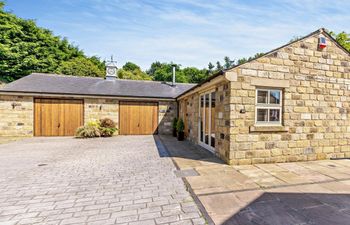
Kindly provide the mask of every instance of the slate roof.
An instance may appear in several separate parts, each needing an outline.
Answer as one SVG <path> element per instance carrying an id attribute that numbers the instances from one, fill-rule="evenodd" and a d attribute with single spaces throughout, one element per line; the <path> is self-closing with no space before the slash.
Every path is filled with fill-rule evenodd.
<path id="1" fill-rule="evenodd" d="M 169 98 L 174 99 L 178 96 L 196 85 L 197 84 L 187 84 L 177 83 L 172 87 L 170 83 L 151 81 L 125 80 L 122 79 L 106 80 L 102 78 L 82 77 L 62 75 L 34 73 L 8 84 L 4 87 L 0 88 L 0 92 L 31 93 L 36 94 L 61 94 L 98 96 L 133 97 L 162 98 Z"/>

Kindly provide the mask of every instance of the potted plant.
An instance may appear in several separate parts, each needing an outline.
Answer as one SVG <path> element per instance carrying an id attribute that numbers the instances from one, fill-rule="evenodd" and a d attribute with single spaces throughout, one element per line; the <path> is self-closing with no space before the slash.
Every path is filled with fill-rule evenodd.
<path id="1" fill-rule="evenodd" d="M 177 125 L 178 119 L 176 116 L 173 120 L 172 126 L 173 130 L 173 136 L 176 137 L 177 135 Z"/>
<path id="2" fill-rule="evenodd" d="M 184 139 L 184 123 L 182 119 L 180 118 L 177 122 L 177 127 L 176 125 L 177 133 L 177 137 L 178 141 L 183 141 Z"/>

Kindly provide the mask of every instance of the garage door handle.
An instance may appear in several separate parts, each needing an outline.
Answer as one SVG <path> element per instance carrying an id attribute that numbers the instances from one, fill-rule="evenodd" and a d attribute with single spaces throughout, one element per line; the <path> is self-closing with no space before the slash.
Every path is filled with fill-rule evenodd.
<path id="1" fill-rule="evenodd" d="M 58 128 L 60 128 L 60 122 L 58 125 Z"/>
<path id="2" fill-rule="evenodd" d="M 138 124 L 138 128 L 140 126 L 139 122 Z"/>

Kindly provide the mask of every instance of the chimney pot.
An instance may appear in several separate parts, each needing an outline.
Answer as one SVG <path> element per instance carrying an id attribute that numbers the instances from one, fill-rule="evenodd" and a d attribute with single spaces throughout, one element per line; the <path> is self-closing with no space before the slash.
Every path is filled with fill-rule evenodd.
<path id="1" fill-rule="evenodd" d="M 172 66 L 172 73 L 173 71 L 172 78 L 172 86 L 175 86 L 176 84 L 176 66 L 174 63 Z"/>

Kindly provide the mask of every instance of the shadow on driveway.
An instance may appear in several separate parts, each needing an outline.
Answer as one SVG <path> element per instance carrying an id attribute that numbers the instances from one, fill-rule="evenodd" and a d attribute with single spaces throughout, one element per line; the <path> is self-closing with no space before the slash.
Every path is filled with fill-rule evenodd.
<path id="1" fill-rule="evenodd" d="M 177 139 L 171 136 L 162 136 L 154 135 L 154 137 L 158 150 L 160 157 L 170 157 L 177 158 L 176 163 L 181 167 L 186 165 L 186 161 L 192 165 L 192 163 L 207 165 L 208 163 L 225 165 L 225 162 L 214 156 L 214 154 L 197 145 L 193 145 L 193 144 L 186 140 L 182 141 L 177 141 Z M 166 146 L 165 149 L 162 145 L 162 142 Z"/>

